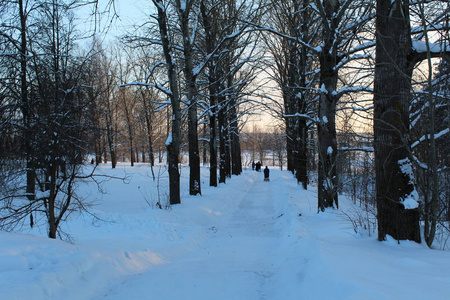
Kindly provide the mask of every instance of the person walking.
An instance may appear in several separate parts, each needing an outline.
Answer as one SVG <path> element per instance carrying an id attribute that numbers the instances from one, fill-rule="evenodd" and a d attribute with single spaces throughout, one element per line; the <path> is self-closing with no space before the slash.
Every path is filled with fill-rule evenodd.
<path id="1" fill-rule="evenodd" d="M 256 164 L 256 171 L 259 172 L 260 172 L 261 168 L 261 163 L 258 161 Z"/>
<path id="2" fill-rule="evenodd" d="M 268 166 L 266 166 L 264 170 L 264 181 L 269 181 L 269 177 L 270 171 L 268 168 Z"/>

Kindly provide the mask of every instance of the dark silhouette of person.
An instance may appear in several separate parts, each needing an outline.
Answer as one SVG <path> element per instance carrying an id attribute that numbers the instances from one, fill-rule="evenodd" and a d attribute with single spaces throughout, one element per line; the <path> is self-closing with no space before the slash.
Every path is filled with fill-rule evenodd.
<path id="1" fill-rule="evenodd" d="M 258 173 L 261 169 L 261 163 L 258 161 L 256 164 L 256 170 Z"/>
<path id="2" fill-rule="evenodd" d="M 253 160 L 252 165 L 252 170 L 255 170 L 255 162 Z"/>
<path id="3" fill-rule="evenodd" d="M 268 166 L 266 166 L 264 170 L 264 179 L 269 179 L 269 175 L 270 171 L 268 168 Z"/>

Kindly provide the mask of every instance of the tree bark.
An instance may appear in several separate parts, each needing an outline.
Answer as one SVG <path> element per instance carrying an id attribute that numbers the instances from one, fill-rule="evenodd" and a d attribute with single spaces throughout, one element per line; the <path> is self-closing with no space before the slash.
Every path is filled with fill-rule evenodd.
<path id="1" fill-rule="evenodd" d="M 435 135 L 435 101 L 433 98 L 433 94 L 434 90 L 432 82 L 433 78 L 433 70 L 430 49 L 430 44 L 423 3 L 419 4 L 420 8 L 422 23 L 424 30 L 425 41 L 427 46 L 427 61 L 428 67 L 427 82 L 428 94 L 427 92 L 428 112 L 428 119 L 429 121 L 427 133 L 429 137 L 428 141 L 429 145 L 429 157 L 428 161 L 429 167 L 426 173 L 428 176 L 431 182 L 426 188 L 430 190 L 431 198 L 428 204 L 427 197 L 424 198 L 425 206 L 425 213 L 423 217 L 425 221 L 424 232 L 424 238 L 428 246 L 431 247 L 435 238 L 437 226 L 439 205 L 439 179 L 437 159 L 437 153 Z"/>
<path id="2" fill-rule="evenodd" d="M 122 91 L 122 97 L 124 110 L 125 114 L 126 124 L 128 132 L 129 147 L 130 159 L 130 163 L 132 167 L 134 166 L 136 159 L 135 155 L 134 142 L 134 130 L 132 122 L 133 122 L 130 109 L 127 102 L 130 100 L 127 96 L 125 91 Z"/>
<path id="3" fill-rule="evenodd" d="M 190 8 L 192 7 L 193 1 L 185 1 L 184 6 L 177 0 L 177 8 L 179 13 L 180 19 L 183 43 L 184 65 L 184 71 L 186 82 L 188 105 L 188 129 L 189 151 L 190 182 L 189 189 L 189 195 L 196 195 L 201 194 L 200 165 L 200 155 L 198 137 L 197 104 L 197 98 L 198 94 L 196 84 L 196 74 L 194 74 L 194 63 L 193 50 L 189 25 L 189 18 Z"/>
<path id="4" fill-rule="evenodd" d="M 108 99 L 107 102 L 106 121 L 106 128 L 107 138 L 109 149 L 112 168 L 116 168 L 117 162 L 117 157 L 115 141 L 115 133 L 112 122 L 112 118 L 111 113 L 112 115 L 111 106 Z"/>
<path id="5" fill-rule="evenodd" d="M 34 168 L 32 143 L 31 112 L 31 101 L 29 100 L 27 75 L 28 69 L 28 61 L 27 24 L 27 14 L 24 5 L 23 0 L 19 0 L 18 3 L 19 7 L 20 25 L 20 69 L 21 107 L 24 129 L 24 145 L 26 160 L 26 193 L 29 200 L 35 200 L 35 192 L 36 176 Z"/>
<path id="6" fill-rule="evenodd" d="M 218 78 L 216 69 L 217 67 L 217 63 L 216 59 L 212 59 L 208 64 L 208 68 L 209 98 L 209 147 L 210 159 L 209 186 L 217 187 L 218 183 L 217 170 L 218 165 L 217 154 L 217 115 L 218 93 Z M 200 6 L 202 20 L 206 38 L 205 41 L 206 45 L 205 46 L 208 53 L 213 53 L 217 43 L 217 28 L 213 27 L 213 22 L 211 15 L 215 15 L 214 11 L 208 12 L 205 1 L 201 1 Z"/>
<path id="7" fill-rule="evenodd" d="M 227 174 L 226 169 L 226 137 L 227 139 L 226 133 L 225 112 L 224 113 L 225 108 L 220 105 L 218 113 L 218 118 L 219 140 L 219 183 L 225 183 L 226 181 Z M 222 99 L 221 104 L 223 104 L 224 100 L 223 101 Z"/>
<path id="8" fill-rule="evenodd" d="M 240 143 L 239 131 L 238 122 L 237 109 L 236 111 L 235 101 L 231 101 L 230 116 L 231 121 L 230 124 L 230 139 L 231 161 L 231 175 L 240 175 L 242 172 L 241 150 Z"/>
<path id="9" fill-rule="evenodd" d="M 306 120 L 299 120 L 298 131 L 298 148 L 297 159 L 296 157 L 297 163 L 296 174 L 297 182 L 302 184 L 303 189 L 307 190 L 308 180 L 308 171 L 307 167 L 308 163 L 307 149 L 308 137 L 308 131 L 307 127 Z"/>
<path id="10" fill-rule="evenodd" d="M 334 204 L 338 209 L 337 173 L 336 164 L 337 151 L 336 130 L 335 126 L 336 100 L 331 96 L 331 92 L 335 90 L 337 79 L 337 73 L 335 77 L 325 77 L 321 80 L 322 84 L 327 83 L 328 89 L 326 87 L 326 92 L 322 92 L 319 101 L 319 121 L 317 126 L 318 128 L 319 145 L 318 149 L 319 155 L 318 178 L 318 208 L 322 211 L 329 207 L 334 207 Z M 324 65 L 321 65 L 323 70 Z"/>
<path id="11" fill-rule="evenodd" d="M 319 54 L 320 68 L 320 82 L 321 88 L 319 100 L 318 127 L 318 150 L 319 154 L 318 187 L 318 208 L 322 211 L 329 207 L 334 207 L 338 208 L 338 191 L 337 187 L 338 177 L 336 165 L 337 151 L 336 126 L 335 117 L 338 98 L 334 94 L 337 88 L 338 76 L 338 71 L 336 67 L 338 63 L 336 43 L 337 42 L 334 38 L 334 33 L 329 30 L 325 30 L 324 39 L 324 46 Z"/>
<path id="12" fill-rule="evenodd" d="M 152 139 L 153 134 L 152 113 L 154 113 L 150 110 L 153 109 L 149 105 L 146 96 L 148 94 L 141 91 L 142 104 L 143 104 L 145 119 L 146 129 L 148 148 L 148 153 L 151 171 L 152 173 L 153 180 L 155 180 L 155 176 L 153 168 L 154 168 L 155 163 L 155 159 L 153 141 L 153 137 Z M 142 158 L 143 156 L 143 160 L 145 163 L 145 151 L 143 151 Z"/>
<path id="13" fill-rule="evenodd" d="M 180 101 L 177 76 L 176 71 L 175 61 L 173 61 L 171 44 L 169 40 L 166 10 L 163 1 L 159 0 L 153 0 L 158 12 L 158 16 L 157 18 L 164 55 L 166 61 L 168 78 L 171 91 L 170 91 L 169 96 L 172 106 L 172 129 L 166 142 L 166 144 L 168 155 L 168 166 L 169 180 L 170 204 L 177 204 L 181 203 L 180 192 L 180 175 L 178 167 L 181 138 L 181 114 Z"/>
<path id="14" fill-rule="evenodd" d="M 209 185 L 212 186 L 217 187 L 217 167 L 218 163 L 217 158 L 217 134 L 216 109 L 217 101 L 216 90 L 212 87 L 215 81 L 211 82 L 210 79 L 210 110 L 211 110 L 209 118 L 209 126 L 210 132 L 209 136 L 210 158 L 210 181 Z"/>
<path id="15" fill-rule="evenodd" d="M 376 179 L 376 187 L 378 230 L 378 239 L 381 241 L 386 239 L 387 234 L 398 240 L 406 239 L 420 242 L 419 215 L 417 204 L 413 198 L 415 194 L 414 179 L 411 170 L 409 140 L 409 104 L 410 100 L 412 67 L 408 59 L 411 47 L 410 23 L 409 18 L 409 1 L 392 0 L 377 0 L 376 39 L 376 57 L 374 91 L 374 135 Z"/>

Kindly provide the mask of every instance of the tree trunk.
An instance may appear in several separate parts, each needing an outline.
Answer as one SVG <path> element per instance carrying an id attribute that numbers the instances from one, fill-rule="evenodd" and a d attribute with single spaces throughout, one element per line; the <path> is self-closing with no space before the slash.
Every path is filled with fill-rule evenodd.
<path id="1" fill-rule="evenodd" d="M 409 16 L 409 1 L 377 0 L 376 41 L 376 57 L 374 91 L 374 138 L 376 177 L 376 187 L 378 230 L 378 238 L 381 242 L 389 235 L 398 240 L 406 239 L 420 242 L 419 215 L 411 163 L 409 159 L 410 150 L 409 145 L 409 109 L 412 67 L 408 61 L 408 55 L 411 48 L 411 42 Z"/>
<path id="2" fill-rule="evenodd" d="M 113 131 L 112 126 L 110 121 L 110 117 L 108 115 L 107 118 L 107 137 L 109 148 L 111 164 L 112 164 L 112 168 L 116 168 L 117 162 L 117 157 L 116 152 L 115 143 L 113 135 Z M 106 113 L 109 115 L 110 111 Z"/>
<path id="3" fill-rule="evenodd" d="M 296 134 L 296 118 L 292 117 L 296 112 L 295 107 L 295 93 L 292 86 L 296 83 L 297 77 L 295 77 L 296 72 L 294 72 L 290 69 L 293 69 L 292 65 L 296 65 L 292 60 L 293 58 L 291 54 L 291 57 L 289 65 L 292 67 L 289 68 L 290 72 L 288 72 L 288 86 L 283 87 L 283 94 L 285 114 L 289 116 L 285 118 L 286 134 L 286 140 L 287 162 L 287 170 L 295 174 L 296 170 L 296 162 L 295 164 L 296 156 L 296 143 L 297 139 Z"/>
<path id="4" fill-rule="evenodd" d="M 206 165 L 209 161 L 208 154 L 208 150 L 209 144 L 206 139 L 207 139 L 208 134 L 206 133 L 209 131 L 206 122 L 204 122 L 202 128 L 202 139 L 203 137 L 201 149 L 202 153 L 202 162 L 203 166 L 207 166 Z"/>
<path id="5" fill-rule="evenodd" d="M 49 175 L 48 190 L 50 193 L 48 198 L 46 199 L 47 203 L 47 217 L 49 228 L 48 236 L 51 238 L 56 239 L 57 231 L 58 229 L 56 219 L 56 206 L 55 208 L 56 200 L 56 166 L 55 157 L 52 157 L 50 166 L 48 167 L 49 171 Z M 55 153 L 51 154 L 55 156 Z"/>
<path id="6" fill-rule="evenodd" d="M 116 142 L 115 140 L 116 136 L 115 134 L 116 132 L 114 128 L 113 119 L 113 109 L 111 103 L 110 104 L 111 99 L 106 99 L 106 108 L 105 112 L 106 122 L 106 126 L 107 140 L 109 148 L 110 158 L 112 166 L 112 168 L 116 168 L 117 163 L 118 159 L 116 149 Z M 108 83 L 107 91 L 107 95 L 111 94 L 109 90 L 110 90 L 109 84 Z"/>
<path id="7" fill-rule="evenodd" d="M 192 2 L 186 3 L 183 8 L 180 1 L 176 1 L 179 13 L 183 40 L 184 66 L 184 72 L 186 81 L 187 95 L 189 105 L 188 110 L 188 128 L 189 150 L 190 183 L 189 188 L 189 195 L 196 195 L 201 194 L 200 165 L 200 155 L 198 137 L 197 106 L 197 97 L 196 76 L 194 73 L 193 48 L 191 44 L 191 36 L 189 26 L 189 13 Z"/>
<path id="8" fill-rule="evenodd" d="M 240 143 L 238 123 L 238 118 L 236 110 L 235 101 L 231 101 L 230 116 L 231 120 L 230 129 L 230 135 L 231 165 L 231 175 L 241 175 L 242 171 L 241 152 Z"/>
<path id="9" fill-rule="evenodd" d="M 308 134 L 306 120 L 299 120 L 298 132 L 298 150 L 297 161 L 296 166 L 297 164 L 297 169 L 296 174 L 297 182 L 302 184 L 303 189 L 307 190 L 308 180 L 307 166 L 308 162 L 307 150 Z"/>
<path id="10" fill-rule="evenodd" d="M 217 70 L 216 72 L 217 64 L 217 60 L 211 60 L 208 65 L 209 77 L 208 75 L 209 91 L 209 105 L 210 109 L 209 116 L 209 137 L 210 167 L 209 186 L 217 187 L 217 167 L 218 163 L 217 158 L 217 115 L 218 93 L 219 88 L 218 87 Z M 217 33 L 212 25 L 212 19 L 211 15 L 208 11 L 204 1 L 200 2 L 201 15 L 206 37 L 205 41 L 206 47 L 208 53 L 213 53 L 217 43 Z"/>
<path id="11" fill-rule="evenodd" d="M 325 46 L 320 54 L 320 76 L 321 92 L 319 100 L 318 129 L 318 150 L 319 154 L 318 179 L 318 208 L 322 211 L 329 207 L 334 207 L 338 208 L 338 192 L 337 185 L 338 181 L 336 163 L 337 151 L 336 128 L 335 118 L 337 99 L 333 94 L 337 87 L 338 75 L 336 68 L 337 60 L 336 52 L 332 50 L 333 45 L 325 44 Z"/>
<path id="12" fill-rule="evenodd" d="M 226 170 L 226 129 L 224 107 L 219 107 L 218 118 L 219 140 L 219 152 L 220 150 L 219 157 L 219 183 L 225 183 L 227 175 Z"/>
<path id="13" fill-rule="evenodd" d="M 160 0 L 153 0 L 158 12 L 158 17 L 157 19 L 165 58 L 167 66 L 167 73 L 171 92 L 169 95 L 172 106 L 172 130 L 168 137 L 166 144 L 168 155 L 168 168 L 169 178 L 170 204 L 177 204 L 181 203 L 180 192 L 180 174 L 178 168 L 181 139 L 181 114 L 180 101 L 175 63 L 172 54 L 173 54 L 168 34 L 166 9 L 164 7 L 164 3 Z"/>
<path id="14" fill-rule="evenodd" d="M 431 197 L 429 204 L 425 199 L 425 213 L 424 217 L 425 221 L 424 238 L 428 246 L 431 247 L 435 238 L 437 226 L 439 205 L 439 178 L 437 160 L 437 154 L 435 136 L 435 102 L 433 98 L 433 92 L 434 92 L 432 83 L 433 75 L 433 70 L 430 52 L 430 43 L 427 29 L 423 3 L 419 4 L 421 13 L 422 25 L 424 29 L 425 40 L 427 47 L 427 53 L 428 73 L 427 80 L 428 92 L 427 96 L 428 108 L 428 121 L 429 119 L 428 129 L 429 155 L 429 159 L 428 163 L 430 171 L 426 172 L 429 177 L 431 182 L 426 189 L 430 189 Z"/>
<path id="15" fill-rule="evenodd" d="M 125 113 L 126 124 L 128 133 L 129 146 L 130 160 L 131 166 L 133 167 L 135 162 L 134 143 L 134 132 L 132 123 L 132 119 L 131 112 L 128 106 L 129 103 L 127 103 L 129 100 L 127 96 L 123 90 L 122 92 L 122 97 L 123 105 Z"/>
<path id="16" fill-rule="evenodd" d="M 287 170 L 293 173 L 294 174 L 295 172 L 294 165 L 294 141 L 292 131 L 291 118 L 286 118 L 286 145 L 287 165 Z"/>
<path id="17" fill-rule="evenodd" d="M 298 153 L 296 177 L 298 183 L 302 183 L 303 189 L 307 190 L 308 180 L 308 151 L 307 147 L 308 143 L 308 130 L 307 121 L 303 118 L 298 120 L 297 137 L 298 135 Z M 303 44 L 300 49 L 299 66 L 298 65 L 300 91 L 297 94 L 297 105 L 298 113 L 303 114 L 307 113 L 308 106 L 307 79 L 309 55 L 309 49 Z M 310 4 L 308 0 L 302 0 L 301 3 L 302 8 L 300 13 L 302 22 L 300 26 L 301 30 L 302 39 L 308 39 L 310 29 L 308 23 L 311 18 L 307 9 Z"/>
<path id="18" fill-rule="evenodd" d="M 217 187 L 217 133 L 216 126 L 217 128 L 216 121 L 216 106 L 217 104 L 216 93 L 210 89 L 210 106 L 211 108 L 209 124 L 210 128 L 209 142 L 210 148 L 210 181 L 209 185 L 212 186 Z"/>
<path id="19" fill-rule="evenodd" d="M 188 113 L 189 149 L 189 160 L 190 174 L 190 178 L 189 195 L 196 195 L 201 194 L 200 167 L 200 155 L 198 139 L 197 114 L 196 103 L 191 103 Z"/>
<path id="20" fill-rule="evenodd" d="M 26 160 L 26 193 L 29 200 L 35 200 L 35 192 L 36 176 L 35 172 L 32 151 L 33 153 L 32 143 L 31 112 L 31 103 L 28 92 L 27 72 L 28 66 L 27 62 L 28 58 L 27 29 L 27 16 L 24 5 L 23 0 L 19 0 L 18 3 L 19 7 L 20 23 L 20 64 L 21 104 L 20 104 L 23 117 L 24 139 L 24 145 Z"/>
<path id="21" fill-rule="evenodd" d="M 231 178 L 231 140 L 230 133 L 228 127 L 225 127 L 224 131 L 225 145 L 225 154 L 224 158 L 225 168 L 225 176 L 229 178 Z"/>
<path id="22" fill-rule="evenodd" d="M 151 108 L 148 104 L 146 97 L 147 93 L 141 92 L 142 103 L 144 108 L 145 118 L 145 125 L 147 136 L 148 149 L 148 153 L 151 171 L 152 172 L 153 180 L 155 180 L 155 176 L 153 168 L 154 168 L 155 163 L 155 159 L 153 143 L 152 135 L 153 135 L 152 113 Z M 144 150 L 142 154 L 143 160 L 145 163 L 145 152 Z"/>
<path id="23" fill-rule="evenodd" d="M 231 138 L 231 155 L 232 169 L 231 171 L 232 175 L 240 175 L 242 172 L 242 166 L 241 151 L 239 134 L 233 132 Z"/>

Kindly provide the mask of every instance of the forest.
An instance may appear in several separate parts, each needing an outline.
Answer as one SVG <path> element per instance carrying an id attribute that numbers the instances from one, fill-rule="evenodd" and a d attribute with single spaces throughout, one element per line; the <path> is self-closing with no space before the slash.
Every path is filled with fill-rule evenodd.
<path id="1" fill-rule="evenodd" d="M 449 115 L 450 77 L 450 3 L 446 0 L 358 0 L 296 0 L 284 1 L 262 0 L 150 0 L 144 20 L 111 39 L 104 38 L 114 34 L 109 27 L 121 15 L 115 8 L 115 1 L 49 0 L 0 0 L 0 229 L 10 231 L 26 226 L 43 226 L 51 239 L 60 237 L 60 226 L 72 212 L 90 212 L 90 204 L 76 193 L 81 181 L 100 182 L 94 167 L 107 163 L 116 168 L 117 163 L 147 163 L 153 180 L 159 179 L 154 166 L 165 165 L 170 181 L 165 202 L 157 202 L 160 208 L 184 203 L 180 191 L 180 167 L 189 166 L 189 196 L 202 196 L 201 166 L 207 166 L 210 187 L 223 185 L 255 160 L 290 171 L 301 189 L 317 186 L 317 213 L 339 209 L 339 195 L 346 194 L 376 218 L 378 239 L 410 240 L 432 246 L 437 233 L 450 236 Z M 261 126 L 253 122 L 262 114 L 269 115 L 271 121 Z M 93 172 L 86 172 L 86 165 L 94 165 Z"/>

